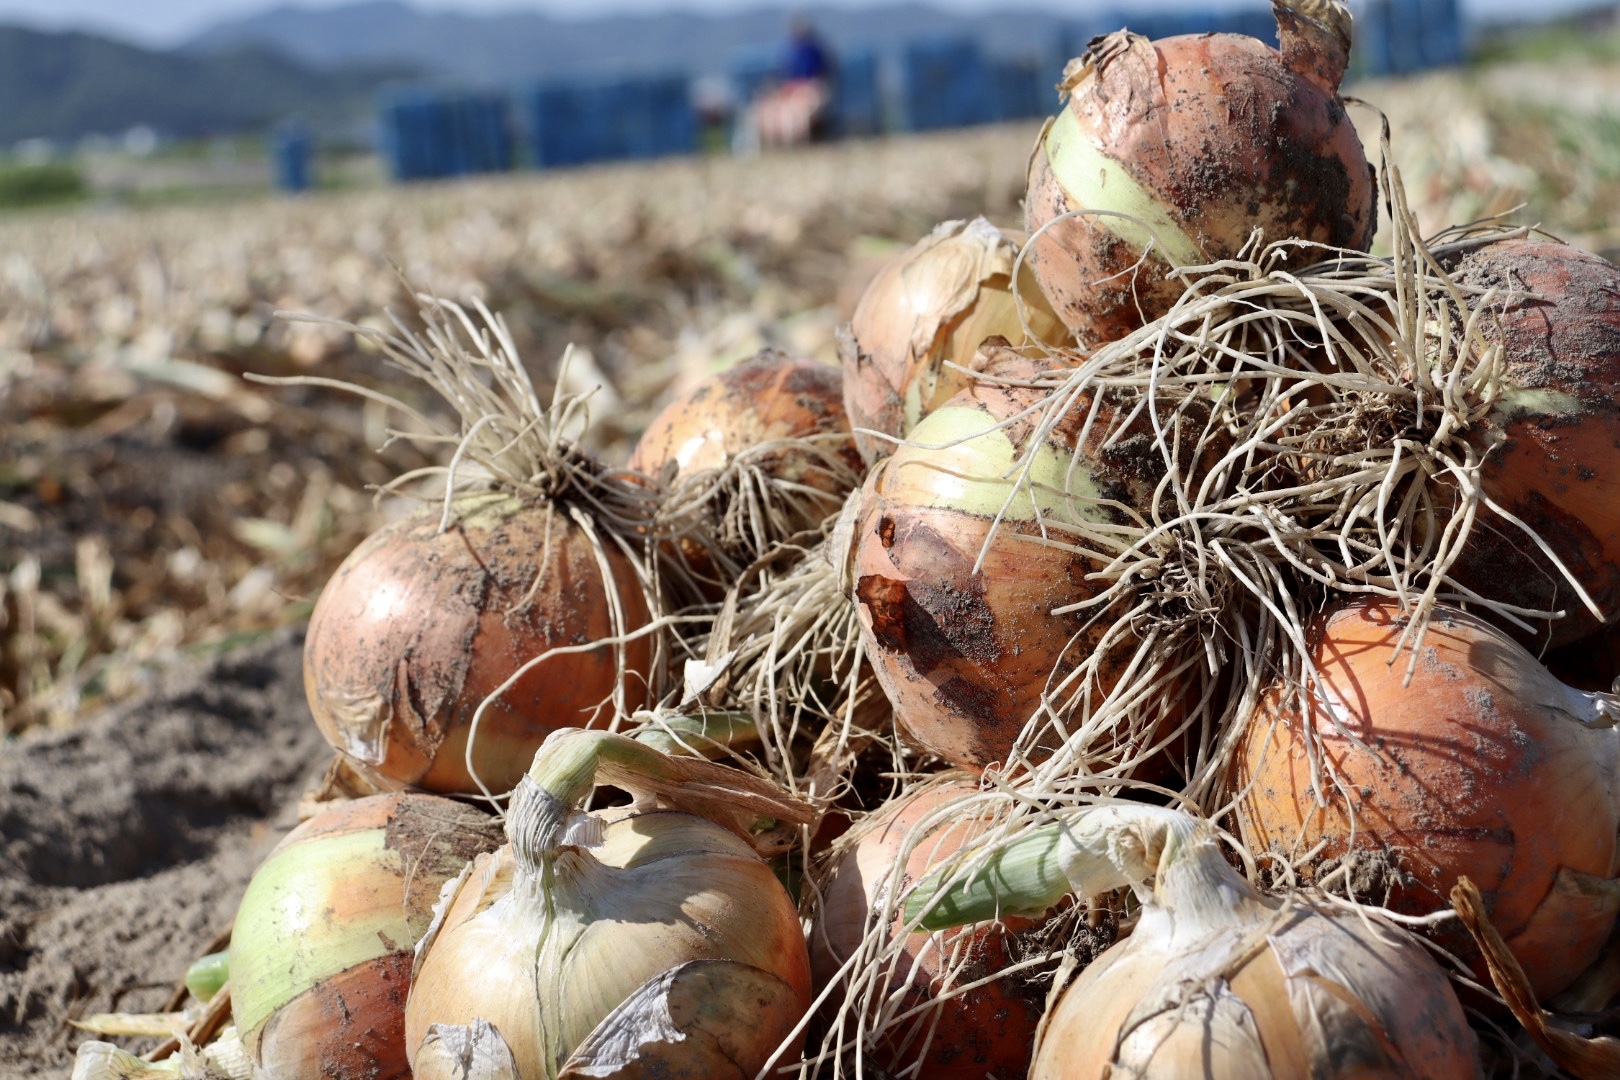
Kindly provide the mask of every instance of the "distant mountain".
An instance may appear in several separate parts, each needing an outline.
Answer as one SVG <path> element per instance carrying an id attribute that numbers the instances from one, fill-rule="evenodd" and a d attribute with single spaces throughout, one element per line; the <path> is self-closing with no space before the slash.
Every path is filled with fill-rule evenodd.
<path id="1" fill-rule="evenodd" d="M 350 127 L 353 117 L 366 115 L 377 87 L 415 74 L 415 69 L 398 63 L 356 65 L 338 69 L 317 69 L 262 44 L 245 43 L 204 53 L 153 51 L 83 32 L 48 32 L 0 24 L 0 146 L 31 138 L 69 140 L 92 134 L 116 134 L 143 124 L 162 134 L 181 137 L 264 129 L 289 116 L 299 114 L 319 131 Z"/>
<path id="2" fill-rule="evenodd" d="M 451 80 L 472 85 L 502 85 L 557 74 L 682 71 L 698 74 L 724 74 L 737 54 L 772 50 L 785 34 L 786 14 L 781 8 L 712 16 L 678 13 L 563 19 L 525 10 L 489 14 L 422 10 L 400 0 L 366 0 L 343 6 L 319 8 L 286 5 L 218 24 L 187 43 L 186 48 L 198 54 L 250 44 L 272 47 L 308 63 L 328 68 L 368 61 L 406 61 Z M 1050 12 L 1005 10 L 983 15 L 950 14 L 913 2 L 858 10 L 822 9 L 812 19 L 834 48 L 861 45 L 883 50 L 925 35 L 970 34 L 992 54 L 1046 56 L 1066 48 L 1068 19 Z"/>

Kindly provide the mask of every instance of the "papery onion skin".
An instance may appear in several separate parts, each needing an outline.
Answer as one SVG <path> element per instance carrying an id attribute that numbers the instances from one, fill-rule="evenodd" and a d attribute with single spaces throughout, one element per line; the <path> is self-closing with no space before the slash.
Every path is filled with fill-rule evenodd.
<path id="1" fill-rule="evenodd" d="M 1028 1071 L 1034 1036 L 1044 1008 L 1046 983 L 1015 975 L 1002 977 L 962 993 L 949 990 L 1001 972 L 1021 957 L 1020 938 L 1039 931 L 1041 919 L 1010 917 L 954 930 L 905 934 L 890 988 L 907 987 L 901 1012 L 935 1002 L 918 1020 L 903 1022 L 866 1051 L 869 1059 L 890 1075 L 918 1066 L 916 1075 L 943 1080 L 1020 1080 Z M 818 993 L 833 981 L 841 965 L 856 953 L 881 892 L 893 886 L 901 898 L 913 882 L 944 863 L 986 830 L 986 821 L 975 816 L 950 818 L 918 840 L 897 880 L 890 877 L 910 834 L 927 815 L 977 792 L 977 784 L 953 779 L 892 800 L 860 824 L 827 874 L 811 940 L 811 956 Z M 888 929 L 891 941 L 904 934 L 904 918 L 896 904 Z"/>
<path id="2" fill-rule="evenodd" d="M 1088 656 L 1113 620 L 1092 612 L 1053 614 L 1054 609 L 1096 597 L 1103 586 L 1087 577 L 1101 568 L 1092 557 L 1042 541 L 1037 507 L 1049 524 L 1082 520 L 1109 527 L 1129 527 L 1130 518 L 1111 503 L 1141 508 L 1151 503 L 1164 465 L 1145 430 L 1104 445 L 1118 413 L 1104 405 L 1080 449 L 1084 468 L 1068 468 L 1092 398 L 1084 394 L 1039 447 L 1031 476 L 1040 485 L 1033 499 L 1025 487 L 1013 500 L 1015 464 L 1030 446 L 1035 421 L 1027 416 L 998 431 L 994 426 L 1042 400 L 1038 389 L 981 382 L 931 414 L 867 480 L 855 535 L 855 597 L 864 639 L 875 673 L 894 706 L 897 726 L 904 740 L 973 772 L 1005 760 L 1046 693 Z M 1125 661 L 1123 648 L 1118 659 L 1106 659 L 1098 693 L 1111 687 Z M 1031 745 L 1034 758 L 1045 757 L 1057 745 L 1050 729 Z M 992 534 L 982 571 L 972 569 Z"/>
<path id="3" fill-rule="evenodd" d="M 1620 266 L 1567 245 L 1542 240 L 1505 240 L 1470 249 L 1448 267 L 1459 283 L 1476 290 L 1498 290 L 1478 324 L 1487 341 L 1501 346 L 1503 366 L 1493 411 L 1470 426 L 1467 437 L 1483 457 L 1478 481 L 1486 494 L 1540 537 L 1604 612 L 1604 621 L 1589 612 L 1559 571 L 1520 528 L 1483 506 L 1462 556 L 1451 572 L 1459 582 L 1489 598 L 1533 610 L 1564 610 L 1566 616 L 1538 626 L 1534 636 L 1514 631 L 1536 647 L 1570 643 L 1620 619 L 1620 501 L 1612 494 L 1620 474 Z"/>
<path id="4" fill-rule="evenodd" d="M 498 493 L 458 498 L 450 529 L 439 532 L 440 508 L 425 509 L 384 527 L 362 542 L 327 583 L 311 617 L 304 652 L 305 688 L 315 720 L 330 744 L 391 779 L 441 793 L 477 793 L 479 789 L 464 761 L 471 724 L 479 704 L 524 663 L 555 647 L 575 647 L 644 629 L 650 619 L 648 604 L 630 562 L 610 544 L 594 552 L 583 530 L 558 506 Z M 479 723 L 473 755 L 476 776 L 497 793 L 511 790 L 548 733 L 558 727 L 608 722 L 616 689 L 622 689 L 628 709 L 644 706 L 653 647 L 645 635 L 620 650 L 608 645 L 548 658 L 489 705 Z M 606 562 L 622 605 L 623 623 L 614 624 L 601 567 Z"/>
<path id="5" fill-rule="evenodd" d="M 236 915 L 230 953 L 232 1007 L 244 1044 L 262 1080 L 301 1080 L 313 1076 L 380 1079 L 409 1076 L 404 1049 L 404 1012 L 414 945 L 429 925 L 440 887 L 479 853 L 493 850 L 502 840 L 499 824 L 487 814 L 447 799 L 421 794 L 377 795 L 333 806 L 288 834 L 255 873 Z"/>
<path id="6" fill-rule="evenodd" d="M 466 1025 L 481 1018 L 498 1029 L 519 1065 L 521 1080 L 552 1077 L 599 1023 L 648 981 L 687 961 L 711 959 L 744 962 L 778 977 L 800 1001 L 799 1016 L 808 1010 L 810 999 L 809 961 L 796 910 L 781 883 L 745 842 L 729 831 L 693 815 L 669 811 L 637 812 L 622 809 L 593 812 L 605 825 L 604 843 L 592 849 L 564 848 L 556 856 L 555 876 L 546 889 L 524 884 L 511 844 L 479 859 L 451 897 L 440 924 L 420 958 L 406 1012 L 406 1046 L 413 1059 L 432 1024 Z M 749 1046 L 755 1058 L 738 1064 L 750 1076 L 767 1062 L 781 1036 L 767 1032 Z M 417 1073 L 417 1080 L 432 1080 L 437 1074 Z"/>
<path id="7" fill-rule="evenodd" d="M 1022 237 L 1013 237 L 982 218 L 942 222 L 932 233 L 882 267 L 863 292 L 841 346 L 846 407 L 862 453 L 869 463 L 881 459 L 927 414 L 969 385 L 969 376 L 949 365 L 970 368 L 981 345 L 994 335 L 1017 347 L 1035 342 L 1054 347 L 1069 343 L 1069 334 L 1039 289 L 1027 262 L 1018 268 L 1018 288 L 1012 283 Z M 894 437 L 886 440 L 867 431 Z"/>
<path id="8" fill-rule="evenodd" d="M 1093 1080 L 1130 1075 L 1137 1080 L 1376 1080 L 1470 1080 L 1479 1075 L 1474 1037 L 1445 973 L 1410 935 L 1352 912 L 1318 908 L 1287 900 L 1287 909 L 1199 935 L 1170 930 L 1162 912 L 1145 913 L 1133 935 L 1093 960 L 1057 998 L 1042 1034 L 1029 1080 Z"/>
<path id="9" fill-rule="evenodd" d="M 650 423 L 632 451 L 628 468 L 664 479 L 669 485 L 699 470 L 722 467 L 742 453 L 771 440 L 846 435 L 825 445 L 846 464 L 851 474 L 859 474 L 861 467 L 844 407 L 841 370 L 817 361 L 768 349 L 702 381 L 664 407 Z M 758 464 L 771 475 L 827 492 L 834 510 L 849 489 L 811 457 L 785 452 L 770 455 Z"/>
<path id="10" fill-rule="evenodd" d="M 1449 909 L 1449 890 L 1462 875 L 1478 883 L 1495 921 L 1543 1000 L 1568 985 L 1593 958 L 1614 924 L 1620 894 L 1609 881 L 1620 872 L 1620 814 L 1616 810 L 1617 732 L 1583 729 L 1581 721 L 1599 719 L 1593 699 L 1561 684 L 1509 637 L 1473 615 L 1439 606 L 1425 634 L 1409 684 L 1402 685 L 1412 653 L 1394 648 L 1407 623 L 1394 603 L 1374 600 L 1344 604 L 1322 617 L 1313 629 L 1312 658 L 1333 700 L 1315 699 L 1309 721 L 1336 780 L 1319 807 L 1298 712 L 1275 686 L 1246 724 L 1236 774 L 1238 829 L 1250 849 L 1294 856 L 1327 841 L 1306 877 L 1318 876 L 1355 846 L 1359 898 L 1414 916 Z M 1478 954 L 1467 934 L 1448 923 L 1430 931 L 1445 947 L 1477 963 Z"/>
<path id="11" fill-rule="evenodd" d="M 1098 39 L 1064 78 L 1070 100 L 1044 131 L 1030 159 L 1025 211 L 1033 270 L 1052 306 L 1086 348 L 1116 340 L 1167 312 L 1186 285 L 1164 277 L 1169 268 L 1235 257 L 1257 228 L 1269 242 L 1295 237 L 1327 246 L 1367 250 L 1376 225 L 1375 176 L 1334 84 L 1325 88 L 1314 72 L 1292 70 L 1279 53 L 1251 37 L 1220 33 L 1173 37 L 1154 42 L 1124 30 Z"/>

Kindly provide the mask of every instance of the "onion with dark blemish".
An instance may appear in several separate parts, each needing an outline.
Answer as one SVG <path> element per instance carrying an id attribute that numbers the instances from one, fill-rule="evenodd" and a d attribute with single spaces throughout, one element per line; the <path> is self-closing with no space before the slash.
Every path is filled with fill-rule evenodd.
<path id="1" fill-rule="evenodd" d="M 1400 642 L 1412 626 L 1392 602 L 1372 600 L 1342 605 L 1318 619 L 1310 655 L 1319 682 L 1303 701 L 1280 683 L 1268 692 L 1242 732 L 1235 783 L 1238 826 L 1247 846 L 1300 864 L 1301 873 L 1407 915 L 1426 915 L 1449 908 L 1450 891 L 1461 875 L 1478 883 L 1494 921 L 1543 999 L 1566 987 L 1597 954 L 1620 911 L 1620 812 L 1616 803 L 1620 733 L 1607 725 L 1608 700 L 1563 685 L 1509 637 L 1473 615 L 1440 606 L 1416 647 Z M 1456 954 L 1478 958 L 1472 942 L 1454 923 L 1431 930 Z"/>
<path id="2" fill-rule="evenodd" d="M 1482 459 L 1479 480 L 1484 495 L 1525 527 L 1483 506 L 1452 575 L 1462 584 L 1489 599 L 1532 610 L 1565 612 L 1563 617 L 1533 624 L 1534 634 L 1515 630 L 1532 647 L 1563 645 L 1589 635 L 1620 618 L 1620 501 L 1613 493 L 1620 466 L 1620 268 L 1595 255 L 1549 240 L 1506 240 L 1475 248 L 1454 258 L 1449 269 L 1459 283 L 1471 289 L 1495 291 L 1478 324 L 1486 340 L 1501 347 L 1501 367 L 1491 411 L 1468 426 L 1467 438 Z M 1592 611 L 1575 588 L 1577 584 L 1598 610 Z"/>
<path id="3" fill-rule="evenodd" d="M 1166 275 L 1174 268 L 1233 258 L 1259 229 L 1267 241 L 1295 238 L 1333 247 L 1366 250 L 1376 224 L 1375 176 L 1337 90 L 1349 55 L 1350 13 L 1334 0 L 1276 0 L 1282 52 L 1241 34 L 1199 34 L 1152 41 L 1124 30 L 1096 39 L 1064 75 L 1068 104 L 1046 126 L 1031 158 L 1025 207 L 1034 274 L 1059 316 L 1074 330 L 1083 348 L 1116 340 L 1167 312 L 1187 285 Z"/>

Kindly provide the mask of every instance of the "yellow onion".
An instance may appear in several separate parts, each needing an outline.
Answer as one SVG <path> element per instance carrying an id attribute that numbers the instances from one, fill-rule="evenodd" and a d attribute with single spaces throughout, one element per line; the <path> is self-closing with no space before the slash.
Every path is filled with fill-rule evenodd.
<path id="1" fill-rule="evenodd" d="M 1297 238 L 1325 245 L 1366 250 L 1373 236 L 1376 214 L 1374 174 L 1337 91 L 1350 53 L 1350 13 L 1335 0 L 1276 2 L 1282 52 L 1247 36 L 1221 33 L 1174 37 L 1154 42 L 1123 30 L 1094 40 L 1085 55 L 1070 64 L 1061 87 L 1070 96 L 1064 109 L 1047 124 L 1031 157 L 1025 206 L 1032 268 L 1046 296 L 1085 348 L 1116 340 L 1167 312 L 1187 285 L 1166 275 L 1174 268 L 1233 258 L 1259 229 L 1268 241 Z"/>
<path id="2" fill-rule="evenodd" d="M 1620 912 L 1620 810 L 1615 804 L 1620 745 L 1601 698 L 1563 685 L 1511 638 L 1474 615 L 1439 606 L 1413 654 L 1400 640 L 1413 627 L 1394 602 L 1367 600 L 1341 604 L 1314 626 L 1310 655 L 1318 682 L 1305 698 L 1274 685 L 1246 724 L 1238 750 L 1237 821 L 1246 845 L 1300 862 L 1306 879 L 1337 880 L 1366 900 L 1412 916 L 1447 910 L 1451 888 L 1462 875 L 1478 884 L 1492 919 L 1523 966 L 1537 994 L 1546 997 L 1568 986 L 1599 951 Z M 1470 938 L 1448 922 L 1431 931 L 1448 949 L 1482 967 Z"/>
<path id="3" fill-rule="evenodd" d="M 419 947 L 406 1014 L 406 1044 L 416 1080 L 465 1076 L 460 1062 L 473 1058 L 501 1063 L 520 1079 L 615 1075 L 753 1077 L 769 1063 L 796 1059 L 794 1034 L 810 1003 L 809 961 L 794 902 L 746 837 L 758 815 L 797 825 L 810 821 L 809 809 L 761 779 L 705 760 L 668 756 L 629 737 L 598 731 L 562 730 L 550 736 L 516 790 L 507 823 L 508 844 L 476 861 L 444 894 L 434 925 Z M 600 781 L 633 794 L 633 805 L 581 813 L 577 808 Z"/>
<path id="4" fill-rule="evenodd" d="M 912 885 L 934 867 L 946 863 L 986 830 L 986 821 L 971 813 L 952 813 L 952 807 L 978 792 L 976 783 L 950 779 L 899 798 L 863 820 L 844 841 L 826 876 L 811 941 L 811 959 L 818 994 L 837 983 L 854 984 L 870 959 L 879 969 L 867 1024 L 878 1029 L 863 1056 L 889 1075 L 911 1074 L 938 1080 L 1021 1080 L 1028 1070 L 1034 1037 L 1043 1009 L 1047 985 L 1029 972 L 1006 973 L 1037 948 L 1026 948 L 1026 940 L 1041 936 L 1043 920 L 1013 917 L 930 934 L 907 928 L 899 904 Z M 864 951 L 872 927 L 886 924 L 875 951 Z"/>
<path id="5" fill-rule="evenodd" d="M 475 855 L 495 849 L 502 834 L 491 816 L 450 800 L 421 793 L 375 795 L 333 806 L 291 831 L 255 872 L 236 914 L 229 952 L 231 1004 L 242 1041 L 259 1080 L 303 1080 L 310 1077 L 364 1077 L 376 1080 L 409 1076 L 404 1049 L 404 1012 L 414 945 L 429 927 L 441 885 L 457 876 Z"/>
<path id="6" fill-rule="evenodd" d="M 1501 368 L 1491 412 L 1468 426 L 1467 438 L 1482 460 L 1478 481 L 1483 494 L 1500 509 L 1482 508 L 1452 577 L 1486 598 L 1534 611 L 1565 611 L 1565 616 L 1537 626 L 1534 635 L 1520 634 L 1537 647 L 1570 643 L 1620 619 L 1620 502 L 1612 494 L 1620 463 L 1620 268 L 1597 256 L 1553 241 L 1507 240 L 1471 249 L 1456 257 L 1449 269 L 1459 284 L 1481 291 L 1496 290 L 1478 322 L 1485 339 L 1501 347 Z"/>
<path id="7" fill-rule="evenodd" d="M 445 794 L 511 790 L 551 730 L 600 722 L 644 704 L 652 647 L 645 636 L 622 645 L 593 643 L 638 631 L 649 622 L 648 606 L 632 564 L 612 545 L 600 545 L 556 502 L 492 493 L 459 498 L 448 528 L 441 529 L 437 506 L 387 525 L 361 543 L 332 576 L 312 612 L 304 653 L 305 688 L 316 722 L 331 745 L 391 779 Z M 529 662 L 554 649 L 562 650 L 527 670 L 474 718 L 482 702 Z"/>
<path id="8" fill-rule="evenodd" d="M 906 903 L 906 914 L 928 928 L 1043 908 L 1068 893 L 1083 899 L 1128 885 L 1143 903 L 1132 934 L 1094 959 L 1060 992 L 1045 1021 L 1029 1074 L 1031 1080 L 1089 1080 L 1125 1076 L 1146 1080 L 1236 1077 L 1257 1080 L 1471 1079 L 1477 1075 L 1475 1038 L 1446 975 L 1415 936 L 1362 912 L 1311 902 L 1298 895 L 1278 899 L 1260 894 L 1226 862 L 1208 825 L 1178 811 L 1146 805 L 1103 805 L 1062 813 L 1058 820 L 1020 833 L 971 876 L 943 869 L 919 884 Z"/>
<path id="9" fill-rule="evenodd" d="M 1043 391 L 1031 386 L 981 382 L 932 412 L 867 479 L 854 536 L 854 591 L 866 650 L 894 710 L 901 737 L 959 767 L 976 771 L 1005 760 L 1025 726 L 1050 698 L 1058 715 L 1066 708 L 1064 684 L 1111 630 L 1114 620 L 1096 611 L 1057 610 L 1098 597 L 1105 586 L 1093 577 L 1106 560 L 1095 556 L 1125 535 L 1138 536 L 1143 514 L 1153 506 L 1166 466 L 1143 416 L 1132 418 L 1088 391 L 1078 395 L 1050 430 L 1041 429 Z M 1106 692 L 1117 679 L 1129 648 L 1122 646 L 1103 655 L 1095 691 Z M 1036 758 L 1049 754 L 1062 735 L 1049 724 L 1028 748 Z M 996 368 L 1002 376 L 1033 375 L 1034 366 Z"/>
<path id="10" fill-rule="evenodd" d="M 981 217 L 941 223 L 933 232 L 883 267 L 864 290 L 841 345 L 845 403 L 863 455 L 869 463 L 882 457 L 926 415 L 968 385 L 975 354 L 986 339 L 997 335 L 1016 347 L 1034 342 L 1055 346 L 1069 341 L 1068 333 L 1036 285 L 1027 265 L 1020 269 L 1016 289 L 1012 282 L 1020 244 Z M 890 439 L 871 436 L 867 430 L 894 437 Z"/>

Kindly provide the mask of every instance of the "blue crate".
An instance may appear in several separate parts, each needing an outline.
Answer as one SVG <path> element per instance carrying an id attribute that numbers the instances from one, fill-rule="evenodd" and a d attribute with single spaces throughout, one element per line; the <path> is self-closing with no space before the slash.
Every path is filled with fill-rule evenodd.
<path id="1" fill-rule="evenodd" d="M 503 96 L 492 94 L 456 94 L 429 88 L 411 88 L 386 95 L 378 109 L 379 144 L 392 176 L 399 181 L 442 178 L 507 169 L 511 163 L 510 103 Z"/>
<path id="2" fill-rule="evenodd" d="M 513 156 L 510 101 L 503 95 L 487 93 L 462 95 L 450 101 L 451 145 L 449 149 L 449 175 L 461 175 L 505 170 L 511 167 Z"/>
<path id="3" fill-rule="evenodd" d="M 536 164 L 546 168 L 613 160 L 644 159 L 694 152 L 698 143 L 698 122 L 691 102 L 689 80 L 683 74 L 550 82 L 531 89 L 525 97 Z"/>
<path id="4" fill-rule="evenodd" d="M 1274 49 L 1279 45 L 1277 22 L 1274 14 L 1268 9 L 1257 8 L 1252 10 L 1238 10 L 1222 13 L 1219 18 L 1218 31 L 1239 34 L 1253 37 Z"/>
<path id="5" fill-rule="evenodd" d="M 1391 49 L 1391 0 L 1367 0 L 1355 17 L 1353 28 L 1353 40 L 1351 52 L 1351 67 L 1353 72 L 1364 77 L 1379 77 L 1391 74 L 1394 70 L 1395 59 Z"/>
<path id="6" fill-rule="evenodd" d="M 884 109 L 880 78 L 879 58 L 871 48 L 851 48 L 839 52 L 834 56 L 835 76 L 831 114 L 831 127 L 839 136 L 880 134 L 884 126 Z"/>
<path id="7" fill-rule="evenodd" d="M 311 162 L 313 143 L 310 133 L 302 124 L 290 123 L 278 127 L 272 134 L 270 142 L 270 153 L 274 186 L 279 190 L 291 193 L 303 192 L 311 187 L 312 179 Z"/>
<path id="8" fill-rule="evenodd" d="M 1420 45 L 1425 66 L 1430 67 L 1452 66 L 1462 62 L 1465 56 L 1464 35 L 1461 14 L 1457 0 L 1424 0 L 1422 5 Z"/>
<path id="9" fill-rule="evenodd" d="M 985 123 L 994 119 L 994 106 L 989 67 L 977 42 L 968 36 L 914 40 L 904 47 L 901 54 L 900 83 L 901 121 L 907 131 L 937 130 Z"/>
<path id="10" fill-rule="evenodd" d="M 990 66 L 995 108 L 995 118 L 1002 121 L 1028 119 L 1046 116 L 1057 107 L 1056 97 L 1051 88 L 1053 84 L 1042 64 L 1034 58 L 993 61 Z"/>
<path id="11" fill-rule="evenodd" d="M 1396 74 L 1409 74 L 1423 70 L 1426 66 L 1423 41 L 1425 0 L 1391 0 L 1388 36 L 1392 72 Z"/>

